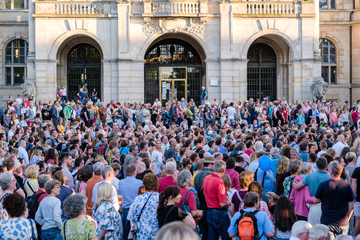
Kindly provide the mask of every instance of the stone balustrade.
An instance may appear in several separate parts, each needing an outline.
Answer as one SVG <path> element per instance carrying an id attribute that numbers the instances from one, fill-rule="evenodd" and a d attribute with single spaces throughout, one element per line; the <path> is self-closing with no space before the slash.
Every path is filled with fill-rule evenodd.
<path id="1" fill-rule="evenodd" d="M 297 14 L 298 12 L 297 13 L 296 3 L 291 1 L 292 2 L 248 2 L 247 5 L 247 14 L 283 14 L 281 15 Z"/>
<path id="2" fill-rule="evenodd" d="M 155 15 L 195 15 L 200 13 L 200 4 L 196 2 L 153 2 L 152 5 L 152 13 Z"/>
<path id="3" fill-rule="evenodd" d="M 55 5 L 54 14 L 72 14 L 76 15 L 91 14 L 104 14 L 104 6 L 102 2 L 56 2 Z"/>
<path id="4" fill-rule="evenodd" d="M 116 10 L 116 2 L 112 1 L 83 1 L 78 0 L 74 1 L 35 1 L 35 17 L 50 16 L 55 16 L 60 17 L 64 15 L 68 17 L 76 17 L 80 16 L 85 17 L 91 17 L 95 16 L 99 17 L 103 16 L 103 17 L 112 15 L 117 13 Z"/>

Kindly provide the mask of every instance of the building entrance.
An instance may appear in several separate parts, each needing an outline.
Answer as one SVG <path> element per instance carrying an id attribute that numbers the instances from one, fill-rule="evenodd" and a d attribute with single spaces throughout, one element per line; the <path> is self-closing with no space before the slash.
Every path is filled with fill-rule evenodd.
<path id="1" fill-rule="evenodd" d="M 201 87 L 202 86 L 201 61 L 200 56 L 193 46 L 186 42 L 178 39 L 165 39 L 157 43 L 148 50 L 145 56 L 145 81 L 144 98 L 146 103 L 153 103 L 157 97 L 164 105 L 168 101 L 172 102 L 176 97 L 179 101 L 183 97 L 187 102 L 192 98 L 198 104 L 200 103 Z"/>
<path id="2" fill-rule="evenodd" d="M 255 100 L 259 98 L 261 102 L 266 96 L 271 101 L 276 99 L 276 56 L 274 51 L 271 47 L 266 44 L 262 43 L 256 43 L 251 45 L 248 52 L 247 81 L 247 95 L 248 99 L 252 98 Z"/>
<path id="3" fill-rule="evenodd" d="M 98 98 L 101 98 L 101 55 L 99 51 L 93 46 L 89 44 L 83 43 L 84 44 L 79 44 L 73 47 L 70 51 L 67 58 L 67 73 L 68 99 L 77 99 L 77 94 L 82 86 L 86 83 L 88 86 L 88 91 L 91 93 L 95 87 L 98 93 Z"/>

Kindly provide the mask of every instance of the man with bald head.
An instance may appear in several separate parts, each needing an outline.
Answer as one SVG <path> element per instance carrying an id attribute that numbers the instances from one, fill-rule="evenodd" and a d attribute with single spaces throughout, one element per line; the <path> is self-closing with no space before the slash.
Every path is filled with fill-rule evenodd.
<path id="1" fill-rule="evenodd" d="M 337 151 L 337 156 L 340 156 L 340 154 L 343 148 L 348 146 L 346 145 L 348 144 L 346 144 L 344 135 L 339 135 L 337 139 L 337 143 L 331 147 L 333 148 L 333 149 Z"/>
<path id="2" fill-rule="evenodd" d="M 153 172 L 149 169 L 146 169 L 146 164 L 142 161 L 136 164 L 137 169 L 137 173 L 136 178 L 140 180 L 142 180 L 147 173 L 151 173 Z"/>
<path id="3" fill-rule="evenodd" d="M 28 154 L 26 150 L 26 142 L 25 140 L 21 140 L 19 144 L 18 153 L 19 157 L 24 159 L 25 164 L 26 166 L 29 162 L 29 158 Z"/>

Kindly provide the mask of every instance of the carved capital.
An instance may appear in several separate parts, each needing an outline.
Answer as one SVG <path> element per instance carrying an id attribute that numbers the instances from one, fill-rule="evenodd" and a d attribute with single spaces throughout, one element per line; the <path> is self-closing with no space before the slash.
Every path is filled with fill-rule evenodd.
<path id="1" fill-rule="evenodd" d="M 121 4 L 128 4 L 132 3 L 132 0 L 118 0 L 117 2 Z"/>

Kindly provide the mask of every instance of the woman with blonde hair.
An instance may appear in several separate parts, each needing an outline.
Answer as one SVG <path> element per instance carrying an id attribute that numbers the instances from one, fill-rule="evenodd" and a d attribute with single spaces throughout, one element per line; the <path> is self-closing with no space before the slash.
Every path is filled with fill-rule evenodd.
<path id="1" fill-rule="evenodd" d="M 287 157 L 283 156 L 282 155 L 279 159 L 277 172 L 276 173 L 276 184 L 277 182 L 276 190 L 276 194 L 279 195 L 283 194 L 284 192 L 284 188 L 283 183 L 286 177 L 290 176 L 289 167 L 289 160 Z"/>
<path id="2" fill-rule="evenodd" d="M 33 164 L 33 165 L 28 166 L 25 171 L 25 174 L 24 174 L 26 178 L 24 181 L 24 189 L 27 197 L 32 196 L 37 191 L 38 187 L 38 183 L 37 179 L 39 174 L 39 167 L 37 164 Z"/>
<path id="3" fill-rule="evenodd" d="M 99 184 L 96 197 L 95 203 L 92 212 L 93 212 L 92 216 L 97 223 L 97 231 L 98 239 L 120 239 L 122 230 L 121 217 L 119 213 L 115 209 L 111 202 L 112 202 L 111 198 L 113 190 L 112 185 L 105 181 Z"/>
<path id="4" fill-rule="evenodd" d="M 276 204 L 279 198 L 279 196 L 273 192 L 269 192 L 265 194 L 268 199 L 268 207 L 271 214 L 272 215 L 273 215 L 275 210 Z"/>
<path id="5" fill-rule="evenodd" d="M 44 158 L 42 150 L 38 149 L 34 149 L 34 150 L 30 156 L 29 160 L 30 159 L 31 159 L 30 162 L 35 164 L 40 161 L 43 161 L 44 159 Z"/>
<path id="6" fill-rule="evenodd" d="M 117 148 L 118 144 L 118 141 L 116 140 L 111 140 L 109 144 L 107 149 L 106 150 L 105 154 L 106 160 L 108 164 L 109 166 L 111 162 L 111 160 L 112 150 L 116 148 Z"/>
<path id="7" fill-rule="evenodd" d="M 162 144 L 160 140 L 156 140 L 155 142 L 156 144 L 155 148 L 151 154 L 151 163 L 154 167 L 155 165 L 155 173 L 157 176 L 161 173 L 163 166 L 163 155 Z"/>
<path id="8" fill-rule="evenodd" d="M 253 152 L 252 154 L 251 152 L 249 164 L 253 162 L 256 158 L 256 152 Z"/>
<path id="9" fill-rule="evenodd" d="M 242 171 L 239 176 L 239 180 L 240 190 L 239 190 L 233 194 L 233 196 L 231 200 L 230 212 L 233 216 L 239 209 L 240 203 L 242 202 L 245 196 L 248 191 L 248 188 L 250 184 L 253 180 L 254 174 L 252 171 Z"/>

